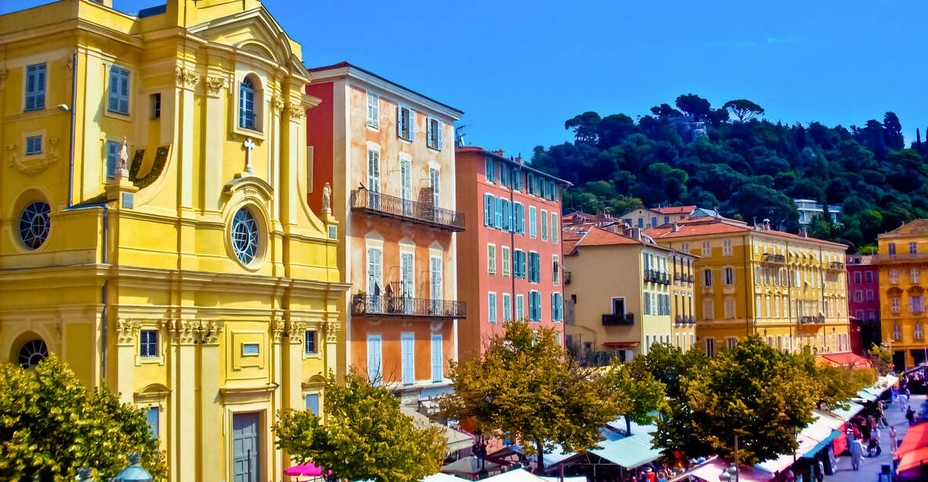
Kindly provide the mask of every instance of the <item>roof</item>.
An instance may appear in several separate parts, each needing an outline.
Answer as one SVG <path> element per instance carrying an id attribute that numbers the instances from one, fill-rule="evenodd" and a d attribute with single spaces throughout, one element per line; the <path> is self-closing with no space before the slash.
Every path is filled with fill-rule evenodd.
<path id="1" fill-rule="evenodd" d="M 414 101 L 418 102 L 424 106 L 458 120 L 463 115 L 463 111 L 445 104 L 385 78 L 381 76 L 345 61 L 330 65 L 308 68 L 309 73 L 313 74 L 327 72 L 333 74 L 330 76 L 350 76 L 359 79 L 388 91 L 394 90 L 400 90 Z"/>
<path id="2" fill-rule="evenodd" d="M 887 233 L 881 234 L 878 236 L 879 238 L 890 237 L 928 236 L 928 219 L 918 219 L 902 225 L 898 228 Z"/>
<path id="3" fill-rule="evenodd" d="M 688 215 L 692 213 L 697 207 L 696 205 L 687 205 L 683 206 L 671 206 L 651 208 L 651 210 L 660 214 L 667 215 L 672 215 L 683 214 Z"/>
<path id="4" fill-rule="evenodd" d="M 683 239 L 691 237 L 727 234 L 747 234 L 751 233 L 786 238 L 798 241 L 829 245 L 846 249 L 845 245 L 815 238 L 805 237 L 790 233 L 773 229 L 759 229 L 742 221 L 721 217 L 712 217 L 708 216 L 683 220 L 676 223 L 670 223 L 643 231 L 654 239 Z"/>
<path id="5" fill-rule="evenodd" d="M 588 230 L 576 244 L 577 247 L 598 246 L 621 245 L 639 245 L 644 243 L 637 241 L 631 238 L 611 232 L 595 226 Z"/>
<path id="6" fill-rule="evenodd" d="M 494 160 L 516 166 L 522 169 L 561 184 L 566 187 L 574 186 L 571 182 L 557 177 L 533 167 L 528 163 L 520 162 L 495 153 L 478 146 L 463 146 L 456 148 L 456 154 L 474 153 L 493 158 Z"/>

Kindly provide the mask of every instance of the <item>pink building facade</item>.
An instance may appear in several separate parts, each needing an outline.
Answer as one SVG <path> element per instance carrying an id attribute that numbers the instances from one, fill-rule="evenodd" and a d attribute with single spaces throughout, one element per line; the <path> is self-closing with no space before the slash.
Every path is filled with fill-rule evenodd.
<path id="1" fill-rule="evenodd" d="M 468 303 L 468 323 L 459 325 L 459 355 L 462 360 L 478 357 L 491 337 L 501 332 L 505 322 L 514 319 L 524 320 L 537 327 L 553 328 L 557 332 L 560 344 L 564 342 L 563 261 L 560 226 L 561 212 L 560 190 L 567 182 L 538 171 L 522 161 L 505 157 L 501 151 L 490 152 L 478 147 L 458 147 L 457 152 L 457 205 L 467 221 L 466 229 L 458 235 L 458 278 L 459 296 Z"/>
<path id="2" fill-rule="evenodd" d="M 852 254 L 847 256 L 848 286 L 849 313 L 851 317 L 851 348 L 854 353 L 863 354 L 869 349 L 872 344 L 881 342 L 880 317 L 879 269 L 869 255 Z"/>

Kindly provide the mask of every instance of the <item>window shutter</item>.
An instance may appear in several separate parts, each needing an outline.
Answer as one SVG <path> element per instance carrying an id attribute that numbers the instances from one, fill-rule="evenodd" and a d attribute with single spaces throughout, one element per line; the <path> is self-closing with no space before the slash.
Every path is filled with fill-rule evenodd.
<path id="1" fill-rule="evenodd" d="M 113 111 L 118 110 L 118 90 L 119 92 L 118 79 L 116 73 L 116 68 L 114 65 L 110 70 L 109 81 L 110 85 L 108 91 L 108 110 Z"/>
<path id="2" fill-rule="evenodd" d="M 416 116 L 415 111 L 410 108 L 408 111 L 409 115 L 408 116 L 408 140 L 415 140 L 415 129 L 416 121 L 415 123 Z"/>
<path id="3" fill-rule="evenodd" d="M 437 146 L 440 151 L 443 147 L 443 123 L 440 121 L 436 121 L 436 126 L 437 132 L 435 133 L 437 140 Z"/>
<path id="4" fill-rule="evenodd" d="M 489 227 L 490 223 L 490 195 L 485 193 L 484 198 L 484 225 Z"/>
<path id="5" fill-rule="evenodd" d="M 432 119 L 428 118 L 426 123 L 427 127 L 427 140 L 426 138 L 427 144 L 431 147 L 435 147 L 437 146 L 432 143 L 434 133 L 433 130 Z"/>

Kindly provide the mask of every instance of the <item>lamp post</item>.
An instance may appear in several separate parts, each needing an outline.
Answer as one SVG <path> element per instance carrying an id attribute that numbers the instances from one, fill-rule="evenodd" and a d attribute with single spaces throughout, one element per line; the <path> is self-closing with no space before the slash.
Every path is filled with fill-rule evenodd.
<path id="1" fill-rule="evenodd" d="M 130 454 L 128 457 L 130 465 L 112 479 L 115 482 L 153 482 L 153 476 L 140 464 L 141 454 Z"/>

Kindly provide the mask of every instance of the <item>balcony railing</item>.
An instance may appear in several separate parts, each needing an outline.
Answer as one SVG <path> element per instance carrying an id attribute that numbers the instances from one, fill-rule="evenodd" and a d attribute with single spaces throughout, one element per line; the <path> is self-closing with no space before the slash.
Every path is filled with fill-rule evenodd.
<path id="1" fill-rule="evenodd" d="M 670 277 L 668 273 L 663 273 L 657 270 L 644 270 L 643 273 L 644 280 L 647 282 L 652 282 L 656 283 L 669 285 L 671 282 Z"/>
<path id="2" fill-rule="evenodd" d="M 465 227 L 465 218 L 464 213 L 456 211 L 435 207 L 430 203 L 417 202 L 363 189 L 351 191 L 351 209 L 427 225 L 450 231 L 463 231 Z"/>
<path id="3" fill-rule="evenodd" d="M 825 315 L 820 315 L 818 316 L 802 316 L 798 319 L 800 324 L 825 324 Z"/>
<path id="4" fill-rule="evenodd" d="M 839 262 L 834 262 L 834 261 L 829 263 L 829 269 L 838 270 L 844 270 L 845 268 L 845 263 Z"/>
<path id="5" fill-rule="evenodd" d="M 766 263 L 785 264 L 786 260 L 785 255 L 773 254 L 763 254 L 763 261 Z"/>
<path id="6" fill-rule="evenodd" d="M 462 319 L 466 317 L 466 302 L 458 301 L 422 298 L 411 298 L 395 296 L 356 294 L 352 298 L 351 310 L 352 315 L 367 316 L 417 317 Z"/>
<path id="7" fill-rule="evenodd" d="M 602 314 L 602 326 L 611 326 L 634 325 L 634 313 L 626 313 L 624 314 Z"/>
<path id="8" fill-rule="evenodd" d="M 675 320 L 676 325 L 684 325 L 682 326 L 691 325 L 695 325 L 695 317 L 693 316 L 676 315 Z"/>
<path id="9" fill-rule="evenodd" d="M 880 262 L 882 263 L 894 261 L 898 261 L 921 260 L 928 259 L 928 252 L 921 252 L 917 253 L 908 253 L 886 254 L 887 253 L 874 254 L 871 259 L 873 263 Z"/>

